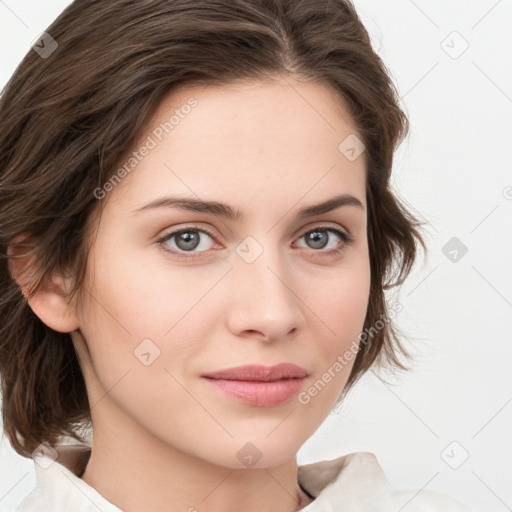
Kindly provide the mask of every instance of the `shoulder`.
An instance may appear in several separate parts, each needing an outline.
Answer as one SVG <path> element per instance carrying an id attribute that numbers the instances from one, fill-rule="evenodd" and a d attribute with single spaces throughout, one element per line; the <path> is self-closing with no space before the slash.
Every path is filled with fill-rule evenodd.
<path id="1" fill-rule="evenodd" d="M 36 480 L 36 487 L 22 500 L 15 512 L 55 512 L 59 511 L 88 512 L 121 512 L 118 508 L 108 501 L 97 491 L 79 478 L 90 452 L 90 447 L 86 444 L 72 443 L 74 444 L 61 444 L 51 449 L 44 450 L 34 458 L 34 465 Z"/>
<path id="2" fill-rule="evenodd" d="M 395 512 L 402 509 L 408 512 L 475 512 L 456 500 L 439 492 L 422 489 L 404 490 L 391 487 L 376 456 L 372 453 L 366 452 L 358 452 L 339 457 L 335 459 L 299 466 L 298 471 L 298 477 L 305 488 L 316 498 L 306 510 L 312 512 L 327 507 L 339 506 L 347 510 L 359 511 L 368 510 L 379 510 L 379 512 Z"/>

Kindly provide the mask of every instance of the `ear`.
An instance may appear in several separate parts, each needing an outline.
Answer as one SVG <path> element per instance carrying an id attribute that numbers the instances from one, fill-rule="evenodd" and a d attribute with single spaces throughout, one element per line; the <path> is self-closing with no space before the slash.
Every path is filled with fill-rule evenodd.
<path id="1" fill-rule="evenodd" d="M 58 332 L 71 332 L 79 327 L 78 317 L 72 304 L 67 303 L 65 295 L 72 287 L 75 282 L 70 278 L 55 274 L 43 278 L 38 289 L 33 295 L 29 297 L 29 288 L 34 257 L 29 248 L 29 242 L 30 238 L 26 235 L 20 235 L 13 239 L 8 248 L 8 256 L 18 256 L 14 259 L 9 258 L 9 271 L 20 287 L 32 310 L 41 320 L 44 324 Z"/>

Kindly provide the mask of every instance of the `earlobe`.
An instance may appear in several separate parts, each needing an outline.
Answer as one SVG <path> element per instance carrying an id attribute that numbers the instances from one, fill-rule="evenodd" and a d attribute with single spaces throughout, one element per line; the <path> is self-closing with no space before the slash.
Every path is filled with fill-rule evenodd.
<path id="1" fill-rule="evenodd" d="M 33 255 L 24 244 L 17 245 L 26 240 L 26 236 L 20 235 L 14 239 L 8 250 L 8 256 L 18 255 L 15 259 L 9 259 L 9 269 L 12 276 L 18 284 L 29 305 L 34 313 L 49 327 L 59 332 L 71 332 L 79 327 L 78 319 L 75 309 L 66 299 L 66 293 L 70 291 L 73 284 L 72 279 L 55 274 L 43 278 L 37 290 L 30 297 L 29 292 L 31 281 Z"/>

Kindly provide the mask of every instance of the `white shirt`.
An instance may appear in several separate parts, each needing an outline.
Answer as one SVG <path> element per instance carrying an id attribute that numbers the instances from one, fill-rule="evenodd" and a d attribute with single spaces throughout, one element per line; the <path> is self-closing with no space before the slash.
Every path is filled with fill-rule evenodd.
<path id="1" fill-rule="evenodd" d="M 359 452 L 342 456 L 334 459 L 298 466 L 298 483 L 310 494 L 315 497 L 314 501 L 300 510 L 308 512 L 399 512 L 474 512 L 457 501 L 443 494 L 434 491 L 397 490 L 390 487 L 374 454 L 365 452 Z M 16 512 L 123 512 L 79 477 L 91 452 L 88 444 L 60 444 L 55 448 L 58 454 L 57 459 L 50 454 L 44 453 L 38 456 L 35 462 L 36 486 L 17 507 Z"/>

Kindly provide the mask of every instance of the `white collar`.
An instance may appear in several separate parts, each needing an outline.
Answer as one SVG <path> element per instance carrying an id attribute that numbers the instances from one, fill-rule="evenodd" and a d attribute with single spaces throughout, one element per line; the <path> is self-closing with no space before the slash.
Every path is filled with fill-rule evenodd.
<path id="1" fill-rule="evenodd" d="M 342 509 L 347 512 L 373 510 L 384 512 L 400 510 L 410 501 L 418 512 L 472 512 L 467 508 L 443 494 L 432 491 L 399 491 L 391 488 L 374 454 L 366 452 L 357 452 L 336 458 L 298 466 L 298 483 L 316 499 L 301 510 L 305 512 L 333 512 Z M 22 502 L 16 512 L 58 512 L 71 510 L 75 512 L 120 512 L 122 511 L 79 477 L 90 453 L 90 444 L 61 444 L 55 447 L 58 454 L 57 460 L 48 453 L 40 454 L 35 461 L 36 487 Z"/>

